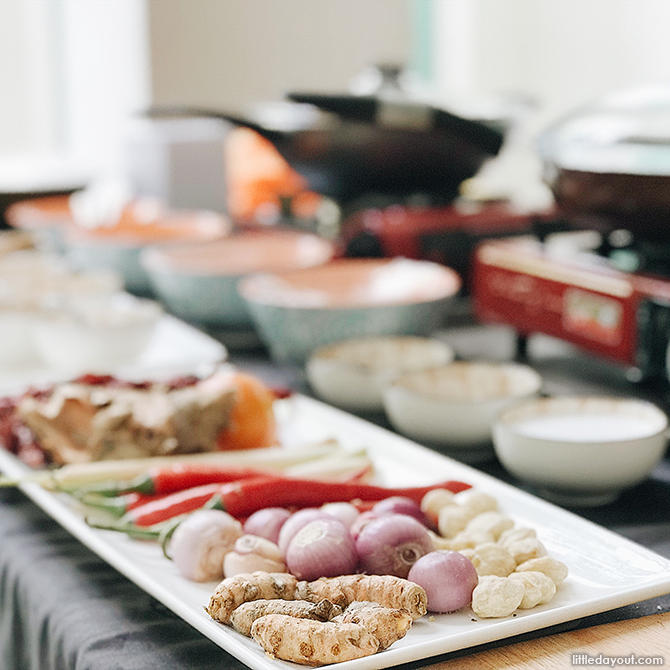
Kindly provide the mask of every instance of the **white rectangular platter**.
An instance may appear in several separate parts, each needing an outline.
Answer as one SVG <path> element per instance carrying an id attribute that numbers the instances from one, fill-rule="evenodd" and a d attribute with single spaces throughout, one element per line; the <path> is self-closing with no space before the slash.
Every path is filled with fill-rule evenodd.
<path id="1" fill-rule="evenodd" d="M 381 428 L 307 397 L 298 395 L 276 402 L 285 448 L 327 438 L 335 438 L 349 449 L 368 448 L 382 484 L 397 486 L 428 484 L 450 479 L 460 479 L 495 496 L 501 509 L 515 520 L 516 525 L 534 528 L 550 554 L 568 565 L 569 575 L 550 603 L 503 619 L 479 619 L 467 608 L 455 614 L 427 616 L 415 622 L 407 636 L 388 649 L 373 656 L 338 664 L 343 670 L 375 670 L 463 649 L 551 626 L 670 592 L 670 561 L 605 529 L 495 479 Z M 37 504 L 98 555 L 221 647 L 254 670 L 275 670 L 282 666 L 296 668 L 293 664 L 270 659 L 255 642 L 210 619 L 203 609 L 217 584 L 197 584 L 180 577 L 176 569 L 153 543 L 136 541 L 114 532 L 91 529 L 63 497 L 48 492 L 33 484 L 24 484 L 23 489 Z M 20 476 L 27 469 L 12 456 L 0 449 L 0 467 L 7 475 Z"/>
<path id="2" fill-rule="evenodd" d="M 168 314 L 162 316 L 149 343 L 138 359 L 117 369 L 109 371 L 122 378 L 135 379 L 150 379 L 167 376 L 198 373 L 225 360 L 228 354 L 225 346 L 196 328 Z M 71 379 L 78 372 L 60 370 L 48 367 L 37 361 L 32 365 L 8 369 L 0 368 L 0 394 L 5 395 L 20 391 L 31 385 L 39 385 Z"/>

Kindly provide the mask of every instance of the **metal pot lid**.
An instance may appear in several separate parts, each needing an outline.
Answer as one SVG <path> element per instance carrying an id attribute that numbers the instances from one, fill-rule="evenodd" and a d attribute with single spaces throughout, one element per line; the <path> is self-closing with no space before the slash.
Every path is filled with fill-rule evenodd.
<path id="1" fill-rule="evenodd" d="M 598 173 L 670 176 L 670 87 L 655 86 L 625 90 L 615 93 L 594 104 L 578 110 L 557 122 L 541 135 L 538 142 L 539 153 L 545 162 L 556 168 Z"/>

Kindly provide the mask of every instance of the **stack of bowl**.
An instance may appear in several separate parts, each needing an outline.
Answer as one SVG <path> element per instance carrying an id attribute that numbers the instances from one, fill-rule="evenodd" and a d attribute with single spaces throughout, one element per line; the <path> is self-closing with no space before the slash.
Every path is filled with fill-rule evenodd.
<path id="1" fill-rule="evenodd" d="M 323 265 L 331 260 L 336 252 L 335 245 L 330 241 L 309 233 L 290 230 L 268 228 L 244 231 L 206 244 L 198 243 L 147 248 L 142 254 L 140 263 L 154 291 L 169 311 L 181 318 L 219 331 L 253 329 L 254 322 L 245 302 L 237 291 L 238 283 L 245 277 L 256 273 L 281 272 Z"/>
<path id="2" fill-rule="evenodd" d="M 163 313 L 161 306 L 155 301 L 137 297 L 125 292 L 116 292 L 107 294 L 71 296 L 61 295 L 46 304 L 32 328 L 32 338 L 42 360 L 52 369 L 64 375 L 73 376 L 82 373 L 112 373 L 122 366 L 135 363 L 149 347 Z"/>
<path id="3" fill-rule="evenodd" d="M 83 272 L 72 271 L 61 257 L 34 250 L 20 250 L 4 254 L 0 258 L 0 371 L 38 370 L 47 367 L 74 373 L 104 369 L 109 372 L 117 365 L 132 362 L 147 347 L 163 309 L 155 301 L 142 300 L 122 291 L 122 279 L 117 273 L 103 270 Z"/>
<path id="4" fill-rule="evenodd" d="M 63 239 L 64 229 L 73 224 L 68 195 L 60 195 L 26 199 L 15 202 L 6 209 L 4 216 L 9 226 L 16 229 L 31 233 L 35 238 L 37 246 L 46 251 L 61 253 L 63 249 Z"/>
<path id="5" fill-rule="evenodd" d="M 140 262 L 141 252 L 149 246 L 159 246 L 183 243 L 211 243 L 230 234 L 232 226 L 227 218 L 217 213 L 203 210 L 166 211 L 155 200 L 139 199 L 124 206 L 119 217 L 108 224 L 89 227 L 79 225 L 66 228 L 63 243 L 68 258 L 74 267 L 86 270 L 103 267 L 115 270 L 123 276 L 126 290 L 139 295 L 152 295 L 151 281 Z"/>
<path id="6" fill-rule="evenodd" d="M 319 348 L 311 354 L 306 366 L 307 379 L 317 396 L 330 403 L 350 411 L 384 413 L 395 431 L 468 463 L 493 458 L 492 427 L 501 411 L 539 393 L 542 381 L 538 373 L 528 366 L 519 364 L 477 361 L 453 361 L 454 353 L 450 346 L 436 337 L 379 337 L 352 339 Z"/>

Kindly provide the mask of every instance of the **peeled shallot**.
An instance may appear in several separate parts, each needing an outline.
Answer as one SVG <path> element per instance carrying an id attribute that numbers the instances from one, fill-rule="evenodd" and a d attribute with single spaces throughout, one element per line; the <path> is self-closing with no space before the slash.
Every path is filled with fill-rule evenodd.
<path id="1" fill-rule="evenodd" d="M 177 526 L 169 541 L 168 553 L 182 575 L 191 580 L 199 582 L 218 580 L 223 579 L 223 564 L 224 556 L 233 549 L 235 542 L 243 533 L 241 523 L 224 511 L 211 509 L 203 509 L 192 513 Z"/>

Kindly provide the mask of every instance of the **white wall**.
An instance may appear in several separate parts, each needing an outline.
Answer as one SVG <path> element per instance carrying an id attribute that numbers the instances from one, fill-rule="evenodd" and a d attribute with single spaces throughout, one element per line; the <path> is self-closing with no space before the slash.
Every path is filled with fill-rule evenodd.
<path id="1" fill-rule="evenodd" d="M 130 118 L 149 104 L 150 94 L 149 51 L 145 0 L 59 0 L 62 4 L 62 38 L 61 46 L 65 75 L 62 92 L 67 108 L 67 144 L 75 159 L 89 162 L 93 171 L 102 173 L 119 171 L 123 166 L 125 157 L 122 148 Z"/>
<path id="2" fill-rule="evenodd" d="M 670 23 L 670 2 L 666 0 L 434 0 L 436 52 L 436 81 L 443 99 L 454 93 L 479 95 L 510 91 L 529 94 L 536 98 L 539 107 L 533 127 L 539 129 L 563 114 L 619 88 L 647 83 L 670 82 L 670 41 L 667 36 Z M 454 40 L 461 40 L 454 55 Z"/>
<path id="3" fill-rule="evenodd" d="M 351 79 L 367 64 L 382 61 L 407 62 L 410 57 L 411 18 L 409 0 L 149 0 L 153 96 L 157 104 L 189 103 L 242 112 L 254 103 L 281 99 L 288 90 L 344 91 Z"/>
<path id="4" fill-rule="evenodd" d="M 63 170 L 94 175 L 117 172 L 123 163 L 121 145 L 130 116 L 150 102 L 148 36 L 144 0 L 0 0 L 0 166 L 0 180 L 3 184 L 19 164 L 23 173 L 39 173 L 42 180 L 46 171 L 54 174 L 45 182 L 58 182 Z"/>
<path id="5" fill-rule="evenodd" d="M 1 0 L 0 5 L 0 105 L 0 152 L 14 153 L 55 148 L 58 141 L 58 126 L 56 116 L 53 83 L 54 60 L 50 59 L 52 42 L 50 30 L 51 6 L 47 4 L 48 0 L 35 0 L 31 3 L 20 0 Z"/>

